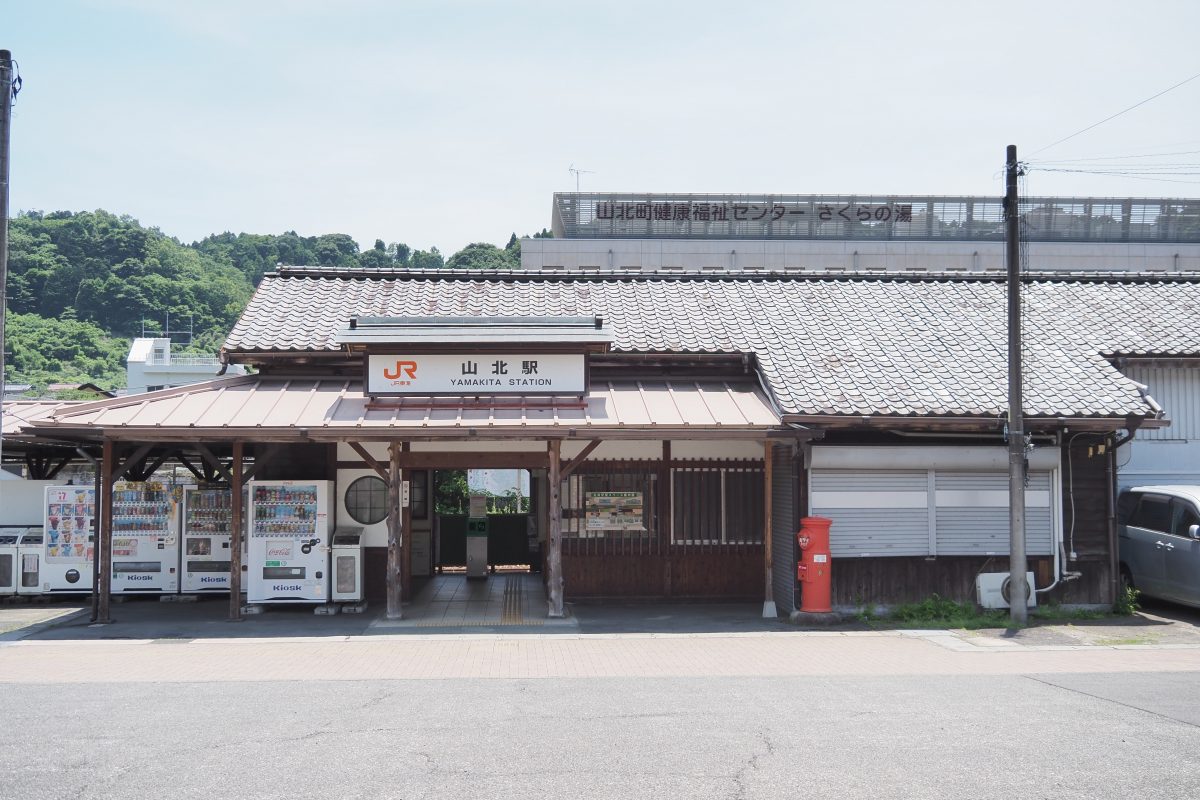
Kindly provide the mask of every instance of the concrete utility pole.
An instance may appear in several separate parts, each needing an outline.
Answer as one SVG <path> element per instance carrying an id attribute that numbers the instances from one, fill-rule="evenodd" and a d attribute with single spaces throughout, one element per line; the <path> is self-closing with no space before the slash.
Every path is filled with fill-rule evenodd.
<path id="1" fill-rule="evenodd" d="M 1008 424 L 1010 535 L 1010 567 L 1009 588 L 1010 620 L 1023 625 L 1027 619 L 1027 599 L 1030 592 L 1026 579 L 1027 563 L 1025 547 L 1025 443 L 1022 389 L 1021 278 L 1019 236 L 1019 207 L 1017 182 L 1019 171 L 1016 145 L 1009 145 L 1007 149 L 1006 172 L 1006 193 L 1004 201 L 1006 228 L 1008 349 Z"/>
<path id="2" fill-rule="evenodd" d="M 3 414 L 2 402 L 6 389 L 5 376 L 6 372 L 5 339 L 9 201 L 9 155 L 14 72 L 12 56 L 10 50 L 0 50 L 0 430 L 2 432 Z M 0 463 L 2 460 L 3 437 L 0 431 Z"/>

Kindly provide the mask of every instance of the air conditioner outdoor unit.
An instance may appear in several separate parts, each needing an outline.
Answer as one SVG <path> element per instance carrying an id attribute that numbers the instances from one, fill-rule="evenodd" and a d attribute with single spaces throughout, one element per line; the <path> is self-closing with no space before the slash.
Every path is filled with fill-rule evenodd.
<path id="1" fill-rule="evenodd" d="M 1009 573 L 982 573 L 977 576 L 976 584 L 977 592 L 977 602 L 983 608 L 988 609 L 1009 608 Z M 1037 607 L 1037 595 L 1033 590 L 1035 585 L 1033 572 L 1026 572 L 1026 579 L 1029 590 L 1029 596 L 1027 607 Z"/>

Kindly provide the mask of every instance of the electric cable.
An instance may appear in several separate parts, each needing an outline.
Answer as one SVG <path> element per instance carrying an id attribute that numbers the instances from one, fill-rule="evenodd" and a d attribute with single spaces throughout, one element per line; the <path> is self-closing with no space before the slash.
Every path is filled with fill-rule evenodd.
<path id="1" fill-rule="evenodd" d="M 1072 139 L 1105 123 L 1123 115 L 1163 95 L 1200 77 L 1200 72 L 1131 106 L 1074 133 L 1037 150 L 1030 154 L 1032 156 Z"/>

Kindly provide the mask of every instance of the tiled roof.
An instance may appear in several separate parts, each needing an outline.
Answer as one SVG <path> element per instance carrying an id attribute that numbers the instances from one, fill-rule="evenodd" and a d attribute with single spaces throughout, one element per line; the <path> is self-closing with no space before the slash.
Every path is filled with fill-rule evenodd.
<path id="1" fill-rule="evenodd" d="M 476 275 L 394 274 L 352 277 L 288 270 L 265 278 L 224 346 L 231 352 L 338 350 L 335 337 L 353 315 L 602 315 L 614 331 L 614 352 L 752 352 L 758 356 L 764 378 L 785 413 L 805 415 L 1001 415 L 1006 407 L 1006 308 L 1004 283 L 992 280 L 803 279 L 733 276 L 707 279 L 654 277 L 518 276 L 495 280 Z M 1200 283 L 1128 283 L 1072 281 L 1033 281 L 1025 290 L 1026 413 L 1035 416 L 1142 416 L 1151 412 L 1135 385 L 1107 362 L 1104 354 L 1200 355 Z"/>

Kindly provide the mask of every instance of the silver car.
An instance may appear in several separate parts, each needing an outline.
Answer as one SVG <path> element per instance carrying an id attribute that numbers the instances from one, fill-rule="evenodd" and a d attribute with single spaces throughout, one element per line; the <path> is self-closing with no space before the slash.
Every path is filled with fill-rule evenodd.
<path id="1" fill-rule="evenodd" d="M 1200 608 L 1200 486 L 1167 485 L 1134 487 L 1122 492 L 1118 500 L 1119 546 L 1121 579 L 1146 595 Z"/>

